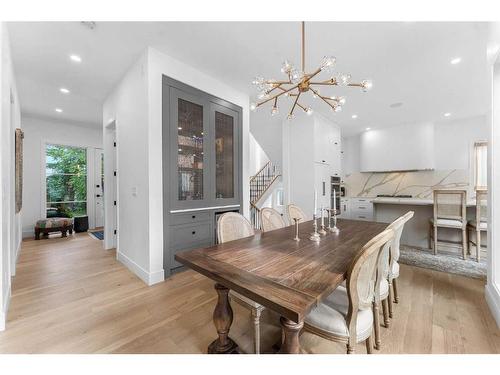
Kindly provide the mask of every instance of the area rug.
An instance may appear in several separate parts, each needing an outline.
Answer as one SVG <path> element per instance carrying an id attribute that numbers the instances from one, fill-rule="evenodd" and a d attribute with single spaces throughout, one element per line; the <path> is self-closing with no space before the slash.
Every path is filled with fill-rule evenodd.
<path id="1" fill-rule="evenodd" d="M 102 231 L 94 231 L 92 232 L 88 232 L 91 237 L 93 237 L 98 240 L 104 240 L 104 232 Z"/>
<path id="2" fill-rule="evenodd" d="M 438 271 L 451 273 L 478 279 L 485 279 L 487 272 L 487 259 L 482 259 L 479 263 L 473 258 L 465 260 L 462 259 L 460 255 L 451 253 L 439 253 L 435 255 L 428 250 L 426 250 L 405 246 L 401 248 L 400 263 L 423 268 L 426 268 Z"/>

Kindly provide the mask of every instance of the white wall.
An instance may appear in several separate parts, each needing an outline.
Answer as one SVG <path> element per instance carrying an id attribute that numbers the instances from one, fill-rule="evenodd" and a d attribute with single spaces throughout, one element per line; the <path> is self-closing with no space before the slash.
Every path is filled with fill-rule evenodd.
<path id="1" fill-rule="evenodd" d="M 107 130 L 106 126 L 114 120 L 116 124 L 117 194 L 117 258 L 148 284 L 151 284 L 152 272 L 150 265 L 150 229 L 149 220 L 149 173 L 148 169 L 149 161 L 148 151 L 149 145 L 149 114 L 147 80 L 147 53 L 145 52 L 131 68 L 106 100 L 103 107 L 104 139 L 105 166 L 105 179 L 109 181 L 113 180 L 113 171 L 109 164 L 115 151 L 112 146 L 113 133 Z M 106 213 L 105 220 L 105 236 L 110 235 L 109 230 L 113 226 L 109 223 L 110 217 Z M 105 200 L 105 211 L 110 212 L 113 208 L 111 201 Z M 161 169 L 157 178 L 161 183 Z M 161 227 L 159 232 L 164 231 Z"/>
<path id="2" fill-rule="evenodd" d="M 0 204 L 0 331 L 4 329 L 10 299 L 11 287 L 11 277 L 15 274 L 17 257 L 19 253 L 21 238 L 20 222 L 22 211 L 18 214 L 15 213 L 15 180 L 14 176 L 15 146 L 14 140 L 15 128 L 20 128 L 20 109 L 11 57 L 8 33 L 5 23 L 0 23 L 0 154 L 0 175 L 1 181 Z"/>
<path id="3" fill-rule="evenodd" d="M 87 195 L 87 213 L 89 217 L 89 226 L 93 228 L 94 214 L 94 148 L 102 148 L 102 131 L 94 125 L 75 124 L 52 119 L 35 117 L 28 114 L 22 114 L 23 129 L 25 133 L 24 144 L 24 161 L 23 207 L 22 226 L 23 237 L 32 237 L 35 223 L 45 215 L 46 198 L 45 193 L 45 147 L 46 143 L 83 147 L 87 148 L 87 184 L 88 188 Z"/>
<path id="4" fill-rule="evenodd" d="M 492 78 L 492 111 L 488 118 L 490 125 L 488 140 L 489 141 L 488 154 L 488 242 L 488 247 L 489 253 L 488 260 L 487 283 L 485 290 L 485 297 L 498 326 L 500 328 L 500 167 L 500 64 L 500 58 L 497 54 L 494 64 L 491 68 L 490 75 Z M 497 30 L 497 35 L 496 42 L 500 44 L 500 30 Z"/>
<path id="5" fill-rule="evenodd" d="M 271 116 L 270 112 L 272 108 L 268 105 L 264 105 L 263 107 L 259 107 L 257 111 L 250 114 L 250 132 L 272 162 L 278 169 L 282 170 L 282 158 L 283 152 L 282 148 L 283 130 L 282 124 L 283 120 L 278 116 Z"/>
<path id="6" fill-rule="evenodd" d="M 261 146 L 256 140 L 252 134 L 249 134 L 249 172 L 251 176 L 255 175 L 266 163 L 270 161 L 270 160 L 266 153 Z"/>
<path id="7" fill-rule="evenodd" d="M 163 280 L 163 194 L 162 171 L 162 74 L 242 107 L 243 165 L 243 214 L 249 217 L 249 186 L 245 182 L 249 180 L 249 97 L 226 84 L 156 50 L 149 47 L 105 102 L 103 112 L 104 126 L 116 119 L 118 184 L 118 258 L 147 283 L 152 284 Z M 133 187 L 137 192 L 135 197 L 131 192 Z M 106 210 L 111 208 L 106 203 Z M 104 141 L 106 147 L 106 137 Z"/>

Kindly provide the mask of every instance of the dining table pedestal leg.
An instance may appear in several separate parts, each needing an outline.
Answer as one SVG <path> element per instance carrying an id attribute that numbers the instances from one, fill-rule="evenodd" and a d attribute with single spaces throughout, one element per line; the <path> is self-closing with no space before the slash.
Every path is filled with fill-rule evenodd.
<path id="1" fill-rule="evenodd" d="M 221 284 L 216 283 L 215 286 L 218 296 L 218 300 L 213 315 L 213 321 L 219 337 L 208 346 L 208 354 L 227 354 L 238 353 L 238 346 L 229 336 L 229 332 L 233 319 L 233 312 L 229 302 L 228 294 L 230 290 Z"/>
<path id="2" fill-rule="evenodd" d="M 284 354 L 300 354 L 300 345 L 299 338 L 300 332 L 304 326 L 302 321 L 298 323 L 292 321 L 281 316 L 280 322 L 282 329 L 282 342 L 281 347 L 279 353 Z"/>

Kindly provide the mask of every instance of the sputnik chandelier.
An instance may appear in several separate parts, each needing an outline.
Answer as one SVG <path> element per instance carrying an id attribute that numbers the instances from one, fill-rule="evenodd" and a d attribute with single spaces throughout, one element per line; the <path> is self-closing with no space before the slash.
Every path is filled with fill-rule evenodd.
<path id="1" fill-rule="evenodd" d="M 314 78 L 323 71 L 332 73 L 336 58 L 332 56 L 325 56 L 322 61 L 321 65 L 318 69 L 311 73 L 305 73 L 305 22 L 301 23 L 302 32 L 301 71 L 294 67 L 290 61 L 286 60 L 282 63 L 281 72 L 287 75 L 288 79 L 284 80 L 266 79 L 257 76 L 252 82 L 257 88 L 259 92 L 258 95 L 259 102 L 250 104 L 250 109 L 254 111 L 265 103 L 272 102 L 271 115 L 279 114 L 278 99 L 283 96 L 293 98 L 293 104 L 287 116 L 290 121 L 294 116 L 294 110 L 298 107 L 309 115 L 313 113 L 312 108 L 304 106 L 299 102 L 299 98 L 308 91 L 312 92 L 314 98 L 318 98 L 325 102 L 335 112 L 340 112 L 346 101 L 345 96 L 325 96 L 321 94 L 318 86 L 338 86 L 359 87 L 365 92 L 372 88 L 372 80 L 364 80 L 359 83 L 355 83 L 351 82 L 351 75 L 347 73 L 341 73 L 333 74 L 330 79 L 313 81 Z"/>

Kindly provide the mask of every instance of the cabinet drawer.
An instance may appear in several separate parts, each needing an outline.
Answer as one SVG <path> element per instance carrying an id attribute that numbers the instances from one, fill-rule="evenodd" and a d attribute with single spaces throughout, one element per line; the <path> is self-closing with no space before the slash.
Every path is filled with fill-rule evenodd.
<path id="1" fill-rule="evenodd" d="M 191 211 L 193 212 L 176 213 L 171 215 L 171 225 L 176 225 L 196 223 L 206 221 L 210 221 L 211 214 L 207 211 Z"/>
<path id="2" fill-rule="evenodd" d="M 352 214 L 352 219 L 354 220 L 369 221 L 373 221 L 373 214 L 371 213 L 367 213 L 365 214 L 361 213 L 357 213 L 353 215 Z"/>
<path id="3" fill-rule="evenodd" d="M 350 199 L 353 204 L 372 204 L 370 198 L 352 198 Z"/>
<path id="4" fill-rule="evenodd" d="M 184 249 L 194 244 L 204 242 L 212 242 L 213 236 L 212 229 L 211 231 L 212 226 L 210 222 L 204 222 L 206 223 L 201 223 L 189 225 L 179 225 L 170 227 L 170 249 L 173 250 L 180 249 Z"/>

